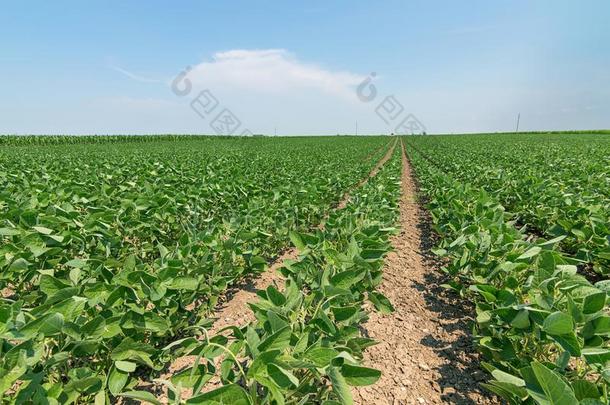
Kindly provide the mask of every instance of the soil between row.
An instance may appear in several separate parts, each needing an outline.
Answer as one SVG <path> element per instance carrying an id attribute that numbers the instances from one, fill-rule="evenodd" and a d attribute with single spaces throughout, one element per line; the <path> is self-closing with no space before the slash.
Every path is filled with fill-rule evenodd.
<path id="1" fill-rule="evenodd" d="M 405 150 L 401 141 L 402 165 L 400 210 L 399 225 L 401 231 L 390 240 L 394 249 L 386 258 L 383 270 L 383 280 L 379 290 L 393 303 L 395 311 L 387 315 L 371 311 L 369 319 L 363 326 L 364 334 L 380 342 L 365 352 L 364 364 L 382 370 L 382 378 L 372 386 L 358 387 L 353 390 L 355 400 L 362 404 L 438 404 L 442 403 L 471 404 L 499 403 L 478 386 L 484 375 L 478 366 L 478 359 L 469 330 L 471 325 L 473 308 L 441 287 L 443 276 L 439 269 L 440 263 L 435 259 L 430 251 L 434 243 L 427 214 L 417 201 L 418 189 Z"/>

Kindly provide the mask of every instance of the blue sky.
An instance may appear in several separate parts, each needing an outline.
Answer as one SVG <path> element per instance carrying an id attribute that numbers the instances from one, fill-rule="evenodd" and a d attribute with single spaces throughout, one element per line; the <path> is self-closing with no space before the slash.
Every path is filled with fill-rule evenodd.
<path id="1" fill-rule="evenodd" d="M 359 133 L 392 133 L 398 121 L 380 118 L 379 106 L 392 96 L 400 118 L 412 113 L 431 133 L 514 130 L 516 115 L 521 112 L 521 130 L 610 128 L 610 3 L 606 0 L 579 1 L 446 1 L 323 1 L 293 2 L 281 1 L 144 1 L 34 1 L 4 2 L 0 16 L 0 133 L 213 133 L 210 125 L 218 111 L 229 109 L 241 124 L 236 133 L 245 129 L 259 133 L 302 134 L 354 133 L 357 120 Z M 190 105 L 206 89 L 219 104 L 209 115 L 199 116 Z M 170 83 L 188 65 L 192 92 L 180 96 L 171 91 Z M 377 97 L 369 102 L 360 101 L 355 90 L 373 72 Z"/>

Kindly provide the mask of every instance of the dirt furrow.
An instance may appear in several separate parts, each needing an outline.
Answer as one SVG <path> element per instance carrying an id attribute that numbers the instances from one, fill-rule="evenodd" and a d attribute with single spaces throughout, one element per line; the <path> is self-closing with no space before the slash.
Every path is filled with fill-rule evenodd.
<path id="1" fill-rule="evenodd" d="M 392 140 L 388 142 L 388 143 L 377 148 L 366 156 L 363 160 L 366 161 L 370 161 L 377 153 L 383 149 L 385 149 L 394 141 Z"/>
<path id="2" fill-rule="evenodd" d="M 226 297 L 226 301 L 218 307 L 214 317 L 217 319 L 209 331 L 210 336 L 217 334 L 220 330 L 228 326 L 243 326 L 250 322 L 255 320 L 254 314 L 250 310 L 247 304 L 255 300 L 257 291 L 266 289 L 269 285 L 274 285 L 281 290 L 284 286 L 284 279 L 277 270 L 282 266 L 286 260 L 297 258 L 299 252 L 294 248 L 290 248 L 283 252 L 260 276 L 246 280 L 243 284 L 234 287 L 235 292 Z"/>
<path id="3" fill-rule="evenodd" d="M 367 176 L 362 179 L 356 186 L 346 192 L 341 200 L 337 206 L 337 209 L 344 209 L 347 205 L 350 199 L 352 190 L 360 187 L 364 185 L 371 178 L 376 176 L 378 172 L 381 168 L 392 156 L 398 141 L 396 139 L 388 149 L 386 153 L 376 164 Z"/>
<path id="4" fill-rule="evenodd" d="M 433 246 L 426 215 L 417 202 L 417 189 L 405 151 L 404 145 L 401 141 L 403 167 L 402 172 L 402 193 L 400 203 L 400 233 L 392 238 L 393 251 L 386 257 L 380 291 L 388 297 L 395 307 L 395 312 L 386 316 L 373 311 L 364 327 L 366 334 L 380 342 L 365 352 L 364 364 L 382 370 L 382 377 L 375 385 L 355 388 L 353 392 L 356 402 L 363 404 L 435 404 L 444 403 L 475 404 L 496 403 L 495 399 L 488 396 L 478 385 L 485 375 L 478 369 L 478 361 L 469 333 L 472 308 L 438 286 L 443 283 L 442 276 L 429 250 Z"/>

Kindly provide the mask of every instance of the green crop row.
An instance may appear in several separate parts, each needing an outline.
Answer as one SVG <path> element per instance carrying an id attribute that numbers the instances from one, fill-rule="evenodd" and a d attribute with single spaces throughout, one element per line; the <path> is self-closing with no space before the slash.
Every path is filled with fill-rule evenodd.
<path id="1" fill-rule="evenodd" d="M 509 135 L 447 136 L 439 137 L 417 137 L 411 140 L 412 145 L 426 155 L 445 171 L 461 181 L 485 190 L 499 201 L 528 232 L 551 238 L 564 237 L 558 248 L 580 261 L 581 267 L 590 267 L 603 276 L 610 275 L 610 180 L 608 158 L 610 154 L 610 136 L 601 134 L 595 135 L 535 135 L 515 134 Z"/>
<path id="2" fill-rule="evenodd" d="M 140 143 L 156 143 L 160 141 L 177 141 L 182 142 L 186 140 L 195 140 L 199 141 L 206 140 L 210 143 L 216 143 L 219 139 L 226 140 L 232 140 L 236 143 L 240 143 L 252 139 L 256 140 L 256 138 L 229 136 L 182 135 L 176 135 L 168 134 L 166 135 L 22 135 L 18 136 L 14 135 L 0 135 L 0 146 L 31 146 L 74 145 L 93 144 Z"/>
<path id="3" fill-rule="evenodd" d="M 215 336 L 208 336 L 202 327 L 199 339 L 193 336 L 170 343 L 164 350 L 197 357 L 193 365 L 160 382 L 168 387 L 170 403 L 181 403 L 180 391 L 192 388 L 194 396 L 184 401 L 189 404 L 289 404 L 322 403 L 327 405 L 352 403 L 350 387 L 373 384 L 379 377 L 380 371 L 361 365 L 362 351 L 375 342 L 361 334 L 359 326 L 367 317 L 363 305 L 367 300 L 380 311 L 392 311 L 391 303 L 374 288 L 381 282 L 383 258 L 390 249 L 389 237 L 394 231 L 400 193 L 400 147 L 396 147 L 392 158 L 377 175 L 353 193 L 347 207 L 332 211 L 323 229 L 312 233 L 291 232 L 291 240 L 299 252 L 298 260 L 287 263 L 280 271 L 287 280 L 285 289 L 281 291 L 272 286 L 258 293 L 259 300 L 249 305 L 256 316 L 256 322 L 241 328 L 229 327 Z M 148 392 L 134 389 L 121 395 L 157 404 L 160 400 Z"/>
<path id="4" fill-rule="evenodd" d="M 176 351 L 163 349 L 168 343 L 187 336 L 194 327 L 209 324 L 207 317 L 226 287 L 247 274 L 263 271 L 267 261 L 289 244 L 289 232 L 307 232 L 323 219 L 330 206 L 338 202 L 345 191 L 368 173 L 375 162 L 365 158 L 389 141 L 385 138 L 351 138 L 249 139 L 239 142 L 233 139 L 187 138 L 177 142 L 159 139 L 155 142 L 118 142 L 20 146 L 0 147 L 0 392 L 5 402 L 71 403 L 114 402 L 118 393 L 142 380 L 157 375 L 178 355 Z"/>
<path id="5" fill-rule="evenodd" d="M 445 269 L 449 279 L 446 286 L 473 300 L 476 306 L 475 340 L 486 361 L 483 366 L 491 374 L 491 381 L 484 385 L 510 403 L 567 404 L 607 404 L 610 398 L 610 307 L 608 303 L 610 281 L 601 281 L 593 285 L 577 272 L 576 261 L 556 249 L 566 235 L 547 240 L 541 237 L 533 238 L 516 227 L 513 216 L 507 214 L 497 195 L 461 181 L 459 173 L 446 173 L 435 163 L 442 160 L 461 160 L 463 155 L 426 155 L 419 151 L 419 143 L 410 139 L 407 150 L 431 215 L 434 229 L 442 239 L 435 253 L 446 259 Z"/>

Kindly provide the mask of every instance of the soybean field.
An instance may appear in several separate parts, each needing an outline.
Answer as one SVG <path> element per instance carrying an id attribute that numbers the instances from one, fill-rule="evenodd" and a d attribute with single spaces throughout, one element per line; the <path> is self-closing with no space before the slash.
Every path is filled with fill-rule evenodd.
<path id="1" fill-rule="evenodd" d="M 431 136 L 235 137 L 163 135 L 139 136 L 0 136 L 0 402 L 10 404 L 259 404 L 448 403 L 607 404 L 610 398 L 610 134 L 506 134 Z"/>

